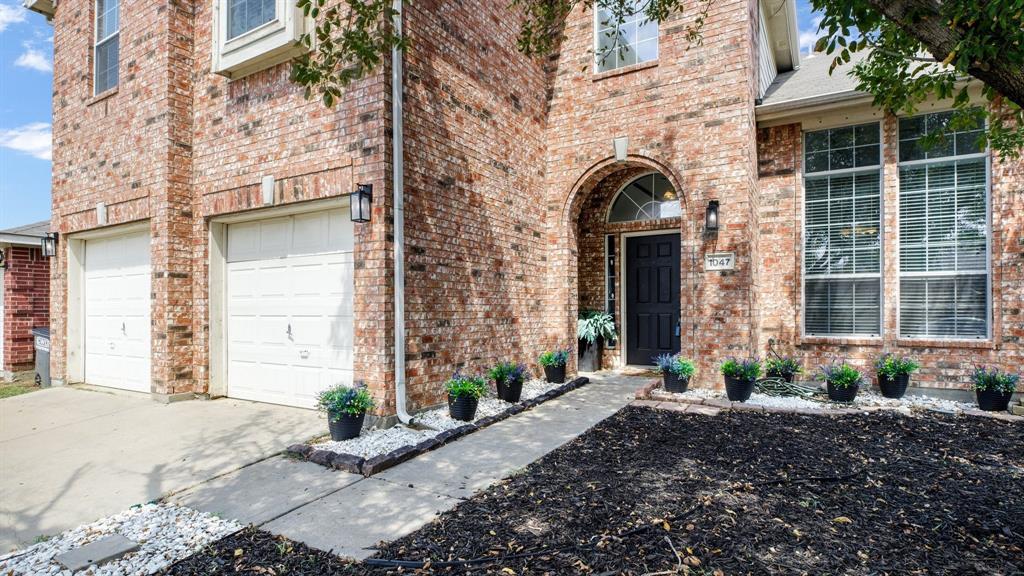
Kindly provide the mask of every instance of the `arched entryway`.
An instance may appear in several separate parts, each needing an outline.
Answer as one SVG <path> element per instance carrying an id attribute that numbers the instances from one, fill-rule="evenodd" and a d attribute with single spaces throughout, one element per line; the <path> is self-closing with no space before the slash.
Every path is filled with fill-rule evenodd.
<path id="1" fill-rule="evenodd" d="M 569 303 L 574 322 L 579 313 L 594 310 L 612 313 L 620 336 L 618 342 L 605 348 L 601 367 L 610 368 L 625 365 L 651 365 L 653 356 L 681 351 L 691 342 L 683 321 L 690 302 L 690 259 L 692 244 L 685 199 L 678 178 L 667 166 L 647 158 L 632 157 L 624 162 L 609 161 L 596 166 L 581 179 L 567 207 L 569 260 L 574 272 L 574 301 Z"/>

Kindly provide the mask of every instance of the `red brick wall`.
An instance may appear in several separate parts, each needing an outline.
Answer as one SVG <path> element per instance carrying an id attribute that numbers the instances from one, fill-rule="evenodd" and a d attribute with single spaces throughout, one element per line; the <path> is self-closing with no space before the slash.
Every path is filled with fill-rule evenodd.
<path id="1" fill-rule="evenodd" d="M 1024 203 L 1020 191 L 1024 183 L 1024 161 L 993 157 L 991 173 L 993 337 L 989 342 L 946 342 L 939 340 L 905 340 L 898 337 L 899 184 L 898 180 L 896 118 L 889 116 L 883 122 L 883 219 L 883 260 L 883 333 L 881 338 L 803 338 L 801 327 L 802 189 L 801 125 L 793 124 L 760 129 L 758 135 L 761 210 L 761 274 L 764 284 L 758 289 L 763 328 L 758 335 L 758 351 L 764 356 L 770 337 L 779 341 L 781 351 L 797 355 L 812 375 L 832 359 L 850 361 L 874 377 L 873 362 L 881 353 L 889 352 L 916 357 L 922 368 L 912 381 L 916 386 L 942 388 L 967 388 L 974 366 L 987 365 L 1019 373 L 1024 356 L 1024 238 L 1020 221 Z"/>
<path id="2" fill-rule="evenodd" d="M 577 9 L 568 18 L 559 57 L 553 61 L 546 172 L 548 228 L 547 241 L 552 250 L 549 283 L 548 343 L 574 344 L 578 293 L 584 277 L 593 279 L 593 264 L 586 261 L 576 223 L 600 181 L 626 167 L 661 171 L 682 195 L 683 218 L 663 224 L 682 233 L 682 352 L 698 361 L 697 385 L 718 385 L 716 366 L 724 356 L 749 354 L 753 336 L 751 310 L 752 253 L 750 223 L 756 180 L 753 105 L 754 94 L 753 41 L 750 33 L 756 2 L 714 3 L 708 16 L 702 46 L 688 46 L 683 28 L 695 16 L 695 3 L 688 3 L 684 15 L 672 18 L 661 25 L 658 62 L 598 75 L 592 73 L 593 12 Z M 737 258 L 736 271 L 704 273 L 703 256 L 708 251 L 733 251 Z M 721 203 L 722 229 L 715 234 L 703 234 L 705 206 L 713 198 Z M 614 161 L 612 139 L 623 136 L 629 137 L 629 161 L 621 165 Z"/>
<path id="3" fill-rule="evenodd" d="M 485 0 L 458 2 L 431 0 L 406 4 L 406 27 L 412 44 L 406 58 L 405 154 L 406 296 L 408 395 L 412 408 L 436 404 L 443 399 L 442 383 L 457 368 L 475 372 L 503 359 L 528 363 L 533 369 L 544 338 L 544 280 L 549 273 L 545 240 L 545 206 L 536 200 L 543 195 L 545 87 L 543 62 L 526 58 L 515 50 L 516 23 L 505 3 Z"/>
<path id="4" fill-rule="evenodd" d="M 34 360 L 34 340 L 30 330 L 37 327 L 46 327 L 49 323 L 49 287 L 50 281 L 49 260 L 42 257 L 39 249 L 27 247 L 10 247 L 5 249 L 7 268 L 0 277 L 4 283 L 3 327 L 3 364 L 0 371 L 15 371 L 32 368 Z"/>

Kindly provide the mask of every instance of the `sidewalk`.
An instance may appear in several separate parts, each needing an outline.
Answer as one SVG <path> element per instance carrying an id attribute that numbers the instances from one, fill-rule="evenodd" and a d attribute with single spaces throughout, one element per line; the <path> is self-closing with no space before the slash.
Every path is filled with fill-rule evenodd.
<path id="1" fill-rule="evenodd" d="M 339 555 L 362 559 L 375 553 L 371 547 L 381 540 L 394 540 L 419 528 L 457 503 L 531 463 L 579 435 L 628 404 L 645 378 L 608 374 L 592 375 L 590 384 L 369 478 L 330 470 L 311 463 L 294 461 L 282 457 L 272 458 L 195 487 L 174 497 L 171 501 L 246 523 L 256 524 L 269 531 Z"/>

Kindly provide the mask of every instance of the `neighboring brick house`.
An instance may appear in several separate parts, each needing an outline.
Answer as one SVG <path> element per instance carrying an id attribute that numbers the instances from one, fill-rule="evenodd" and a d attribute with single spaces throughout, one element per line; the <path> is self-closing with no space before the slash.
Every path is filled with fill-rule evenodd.
<path id="1" fill-rule="evenodd" d="M 45 221 L 0 231 L 0 380 L 12 378 L 15 372 L 33 369 L 34 361 L 34 339 L 32 333 L 33 328 L 47 327 L 49 322 L 50 274 L 49 260 L 41 256 L 41 241 L 51 225 Z"/>
<path id="2" fill-rule="evenodd" d="M 1014 369 L 1024 359 L 1020 229 L 1022 164 L 981 154 L 964 155 L 966 178 L 991 165 L 987 184 L 964 190 L 964 223 L 977 224 L 978 191 L 992 202 L 974 236 L 934 246 L 963 251 L 967 268 L 949 270 L 927 242 L 898 243 L 900 198 L 928 200 L 929 159 L 897 158 L 897 141 L 911 142 L 912 125 L 875 111 L 844 75 L 823 75 L 825 56 L 799 61 L 793 0 L 714 2 L 699 46 L 688 46 L 685 30 L 695 10 L 657 25 L 632 19 L 622 27 L 631 49 L 595 63 L 593 49 L 607 37 L 594 13 L 577 9 L 569 16 L 558 53 L 539 60 L 516 51 L 517 18 L 505 2 L 424 0 L 405 4 L 402 24 L 412 43 L 406 54 L 350 87 L 333 110 L 309 100 L 288 79 L 294 41 L 310 24 L 282 0 L 152 3 L 110 0 L 63 0 L 55 11 L 53 229 L 62 235 L 52 277 L 53 378 L 146 391 L 165 399 L 205 394 L 309 406 L 316 391 L 327 384 L 359 382 L 369 385 L 386 415 L 440 403 L 442 381 L 456 369 L 478 370 L 501 358 L 530 363 L 545 348 L 575 346 L 575 320 L 580 309 L 612 310 L 624 337 L 604 354 L 605 365 L 648 364 L 654 353 L 678 350 L 697 359 L 700 385 L 719 385 L 715 366 L 728 355 L 765 355 L 770 338 L 811 367 L 837 356 L 864 365 L 884 349 L 914 354 L 924 360 L 920 385 L 961 388 L 976 361 Z M 360 184 L 372 185 L 372 216 L 365 224 L 350 221 L 348 195 Z M 900 276 L 901 250 L 925 268 Z M 803 264 L 805 234 L 814 241 L 809 274 Z M 901 190 L 900 171 L 913 172 L 917 188 Z M 704 225 L 711 206 L 717 206 L 718 230 Z M 724 270 L 705 269 L 707 255 L 716 254 Z M 946 306 L 932 319 L 926 310 Z"/>

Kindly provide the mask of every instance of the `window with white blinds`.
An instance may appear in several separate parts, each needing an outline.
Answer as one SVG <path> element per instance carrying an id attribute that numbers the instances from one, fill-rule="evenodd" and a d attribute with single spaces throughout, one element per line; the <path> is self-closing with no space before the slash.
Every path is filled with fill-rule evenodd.
<path id="1" fill-rule="evenodd" d="M 980 115 L 973 124 L 953 126 L 951 113 L 937 113 L 899 120 L 900 162 L 900 239 L 900 315 L 899 328 L 901 337 L 949 339 L 983 339 L 989 336 L 989 286 L 988 157 L 978 139 L 985 126 Z M 943 136 L 938 143 L 927 146 L 920 140 L 930 134 Z"/>
<path id="2" fill-rule="evenodd" d="M 881 318 L 881 149 L 879 124 L 875 123 L 805 133 L 804 170 L 804 331 L 805 335 L 850 336 L 875 336 L 880 334 Z"/>

